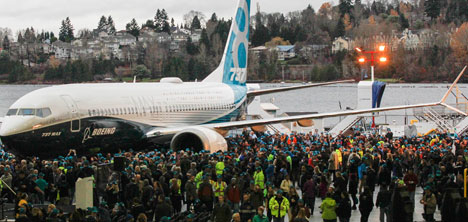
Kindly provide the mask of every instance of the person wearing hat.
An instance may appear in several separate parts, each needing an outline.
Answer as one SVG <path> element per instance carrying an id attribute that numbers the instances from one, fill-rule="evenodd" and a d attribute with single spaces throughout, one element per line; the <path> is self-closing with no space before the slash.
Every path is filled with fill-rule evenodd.
<path id="1" fill-rule="evenodd" d="M 253 217 L 252 222 L 269 222 L 268 216 L 264 215 L 264 206 L 260 206 L 257 208 L 257 212 L 255 216 Z"/>
<path id="2" fill-rule="evenodd" d="M 410 168 L 403 178 L 403 180 L 410 195 L 410 199 L 412 203 L 413 209 L 415 205 L 415 193 L 416 187 L 418 183 L 418 176 L 414 173 L 412 168 Z"/>
<path id="3" fill-rule="evenodd" d="M 256 210 L 257 209 L 253 208 L 252 203 L 251 205 L 250 194 L 248 193 L 244 193 L 242 202 L 240 208 L 240 212 L 241 220 L 244 221 L 248 221 L 252 219 L 255 214 Z"/>
<path id="4" fill-rule="evenodd" d="M 360 194 L 359 199 L 359 210 L 361 214 L 361 222 L 367 222 L 370 214 L 374 206 L 373 199 L 373 195 L 369 187 L 365 186 L 364 188 L 364 192 Z"/>
<path id="5" fill-rule="evenodd" d="M 39 177 L 35 180 L 36 185 L 43 191 L 42 193 L 38 193 L 38 199 L 40 204 L 43 204 L 45 200 L 45 195 L 44 195 L 46 190 L 48 186 L 48 184 L 44 178 L 44 173 L 40 172 L 42 173 L 39 173 Z"/>
<path id="6" fill-rule="evenodd" d="M 336 201 L 332 198 L 332 194 L 331 192 L 327 192 L 326 197 L 322 202 L 320 208 L 322 211 L 322 218 L 324 222 L 329 222 L 336 221 L 337 217 L 336 212 Z"/>
<path id="7" fill-rule="evenodd" d="M 240 188 L 239 186 L 236 178 L 232 178 L 231 181 L 226 190 L 226 200 L 229 205 L 230 205 L 231 209 L 235 212 L 239 211 L 239 207 L 241 196 L 240 198 L 241 193 Z"/>
<path id="8" fill-rule="evenodd" d="M 161 216 L 160 222 L 170 222 L 171 221 L 171 217 L 167 216 L 163 216 L 162 218 Z"/>
<path id="9" fill-rule="evenodd" d="M 170 187 L 171 192 L 170 197 L 173 207 L 176 213 L 178 213 L 181 211 L 182 205 L 181 206 L 182 196 L 181 188 L 182 182 L 180 178 L 179 180 L 179 174 L 176 172 L 174 172 L 174 177 L 169 181 Z"/>
<path id="10" fill-rule="evenodd" d="M 192 205 L 193 205 L 195 200 L 198 198 L 197 195 L 197 190 L 195 182 L 195 178 L 193 175 L 189 174 L 187 174 L 188 180 L 185 185 L 185 202 L 187 206 L 187 209 L 190 210 Z"/>
<path id="11" fill-rule="evenodd" d="M 391 203 L 390 205 L 391 200 L 392 192 L 388 190 L 388 186 L 385 184 L 384 184 L 380 186 L 380 189 L 378 193 L 376 203 L 376 207 L 379 207 L 380 209 L 380 222 L 385 222 L 385 216 L 387 219 L 387 221 L 391 221 L 390 216 L 390 209 Z"/>
<path id="12" fill-rule="evenodd" d="M 219 174 L 218 173 L 216 182 L 214 183 L 215 195 L 215 199 L 216 199 L 220 196 L 224 196 L 224 192 L 227 187 L 227 183 L 222 180 L 222 174 Z"/>
<path id="13" fill-rule="evenodd" d="M 189 213 L 186 218 L 185 222 L 193 222 L 195 217 L 192 213 Z"/>
<path id="14" fill-rule="evenodd" d="M 216 170 L 216 175 L 222 175 L 223 173 L 223 171 L 225 167 L 224 161 L 222 155 L 221 157 L 220 155 L 219 160 L 216 164 L 215 166 Z"/>
<path id="15" fill-rule="evenodd" d="M 261 189 L 265 189 L 264 188 L 265 179 L 264 174 L 261 167 L 257 167 L 255 172 L 253 178 L 255 182 L 255 185 L 259 185 Z"/>
<path id="16" fill-rule="evenodd" d="M 200 185 L 198 189 L 198 197 L 203 204 L 205 204 L 206 207 L 208 211 L 212 211 L 213 209 L 213 204 L 214 196 L 213 187 L 209 180 L 209 177 L 206 175 L 203 176 L 203 181 Z"/>
<path id="17" fill-rule="evenodd" d="M 432 192 L 430 188 L 431 187 L 426 187 L 424 193 L 423 197 L 420 201 L 420 202 L 424 207 L 424 211 L 423 216 L 426 221 L 435 221 L 434 218 L 434 214 L 436 210 L 437 205 L 437 201 L 436 197 Z"/>
<path id="18" fill-rule="evenodd" d="M 269 201 L 269 206 L 273 218 L 273 222 L 284 222 L 284 219 L 289 210 L 290 206 L 289 200 L 283 196 L 283 191 L 281 190 L 277 190 L 276 192 L 276 196 L 272 197 Z"/>
<path id="19" fill-rule="evenodd" d="M 232 215 L 232 213 L 231 209 L 227 203 L 225 203 L 224 196 L 219 196 L 218 198 L 218 202 L 214 208 L 212 215 L 212 221 L 217 222 L 224 222 L 229 221 Z"/>
<path id="20" fill-rule="evenodd" d="M 5 166 L 3 170 L 4 170 L 3 175 L 0 177 L 1 181 L 1 186 L 4 187 L 7 185 L 11 188 L 12 186 L 13 177 L 10 171 L 11 171 L 10 167 L 9 166 Z M 10 198 L 13 199 L 11 191 L 6 188 L 7 189 L 3 189 L 1 193 L 1 196 L 5 196 L 5 195 Z"/>

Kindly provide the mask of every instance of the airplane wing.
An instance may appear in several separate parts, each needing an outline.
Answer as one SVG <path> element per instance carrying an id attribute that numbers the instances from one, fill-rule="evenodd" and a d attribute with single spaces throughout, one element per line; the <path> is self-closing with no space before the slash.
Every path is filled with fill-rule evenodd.
<path id="1" fill-rule="evenodd" d="M 311 114 L 276 118 L 239 121 L 228 122 L 209 124 L 205 124 L 199 125 L 206 128 L 226 130 L 232 129 L 252 126 L 256 126 L 279 123 L 286 122 L 290 122 L 302 120 L 334 117 L 341 116 L 362 114 L 406 109 L 426 107 L 439 106 L 444 106 L 467 117 L 468 114 L 460 110 L 445 103 L 446 99 L 457 83 L 465 71 L 467 67 L 465 67 L 454 82 L 447 91 L 439 102 L 427 103 L 408 105 L 394 106 L 379 108 L 345 111 L 331 112 L 327 113 Z M 174 134 L 190 126 L 185 127 L 171 128 L 163 128 L 155 129 L 150 131 L 145 135 L 148 137 L 163 135 L 169 135 Z"/>
<path id="2" fill-rule="evenodd" d="M 319 83 L 307 84 L 296 86 L 284 87 L 268 89 L 262 89 L 248 92 L 247 95 L 248 97 L 259 96 L 261 95 L 274 93 L 287 91 L 299 89 L 314 87 L 329 85 L 343 83 L 348 83 L 355 82 L 355 80 L 343 80 L 339 81 L 336 81 Z"/>

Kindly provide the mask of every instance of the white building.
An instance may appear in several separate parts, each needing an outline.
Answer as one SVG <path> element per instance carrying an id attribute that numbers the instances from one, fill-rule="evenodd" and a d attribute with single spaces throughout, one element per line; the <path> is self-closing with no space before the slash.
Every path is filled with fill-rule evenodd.
<path id="1" fill-rule="evenodd" d="M 278 60 L 282 61 L 296 57 L 295 48 L 295 46 L 293 45 L 288 45 L 284 46 L 277 46 L 276 49 L 278 53 Z"/>
<path id="2" fill-rule="evenodd" d="M 334 54 L 340 51 L 346 50 L 350 51 L 352 46 L 351 40 L 345 37 L 346 38 L 340 37 L 339 37 L 335 39 L 332 44 L 332 53 Z"/>

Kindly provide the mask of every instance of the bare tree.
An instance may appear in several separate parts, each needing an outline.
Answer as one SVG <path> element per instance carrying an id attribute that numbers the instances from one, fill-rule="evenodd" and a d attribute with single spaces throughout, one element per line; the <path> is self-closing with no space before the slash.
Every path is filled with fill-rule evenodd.
<path id="1" fill-rule="evenodd" d="M 184 23 L 190 27 L 193 20 L 195 16 L 197 16 L 199 20 L 202 25 L 202 28 L 206 23 L 206 17 L 203 13 L 199 11 L 191 10 L 191 11 L 184 15 L 183 17 Z"/>

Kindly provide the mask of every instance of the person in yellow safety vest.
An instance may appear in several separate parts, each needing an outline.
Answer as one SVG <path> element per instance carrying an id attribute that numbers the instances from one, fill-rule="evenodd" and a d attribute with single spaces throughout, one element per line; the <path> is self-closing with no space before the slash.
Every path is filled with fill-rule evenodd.
<path id="1" fill-rule="evenodd" d="M 343 156 L 342 158 L 342 153 L 340 149 L 336 149 L 336 153 L 338 158 L 339 163 L 341 164 L 342 162 Z"/>
<path id="2" fill-rule="evenodd" d="M 197 190 L 198 189 L 200 185 L 203 181 L 203 175 L 204 171 L 203 170 L 199 172 L 198 172 L 196 176 L 195 175 L 195 179 L 194 181 L 196 185 Z"/>
<path id="3" fill-rule="evenodd" d="M 264 188 L 265 179 L 264 174 L 261 167 L 257 167 L 255 172 L 253 178 L 255 182 L 255 185 L 259 185 L 261 189 L 265 189 Z"/>
<path id="4" fill-rule="evenodd" d="M 182 182 L 180 178 L 179 180 L 179 176 L 176 171 L 174 177 L 169 181 L 170 183 L 170 187 L 171 193 L 170 197 L 172 204 L 173 202 L 173 207 L 175 212 L 178 213 L 181 211 L 182 207 L 181 200 L 182 202 L 182 195 L 181 188 Z"/>
<path id="5" fill-rule="evenodd" d="M 276 193 L 276 196 L 273 196 L 269 201 L 269 206 L 271 213 L 274 222 L 279 221 L 284 221 L 284 216 L 288 213 L 290 206 L 290 204 L 287 198 L 283 197 L 283 191 L 279 189 Z"/>
<path id="6" fill-rule="evenodd" d="M 216 175 L 222 175 L 223 173 L 223 171 L 225 167 L 225 165 L 221 156 L 215 167 L 216 169 Z"/>
<path id="7" fill-rule="evenodd" d="M 224 196 L 224 192 L 227 187 L 227 186 L 226 182 L 222 181 L 222 177 L 223 176 L 219 175 L 217 176 L 217 180 L 214 185 L 214 190 L 215 190 L 214 194 L 217 199 L 220 196 Z"/>
<path id="8" fill-rule="evenodd" d="M 207 165 L 204 169 L 197 173 L 197 175 L 195 177 L 195 182 L 197 189 L 198 189 L 200 185 L 203 181 L 203 176 L 205 175 L 209 175 L 210 165 Z"/>

